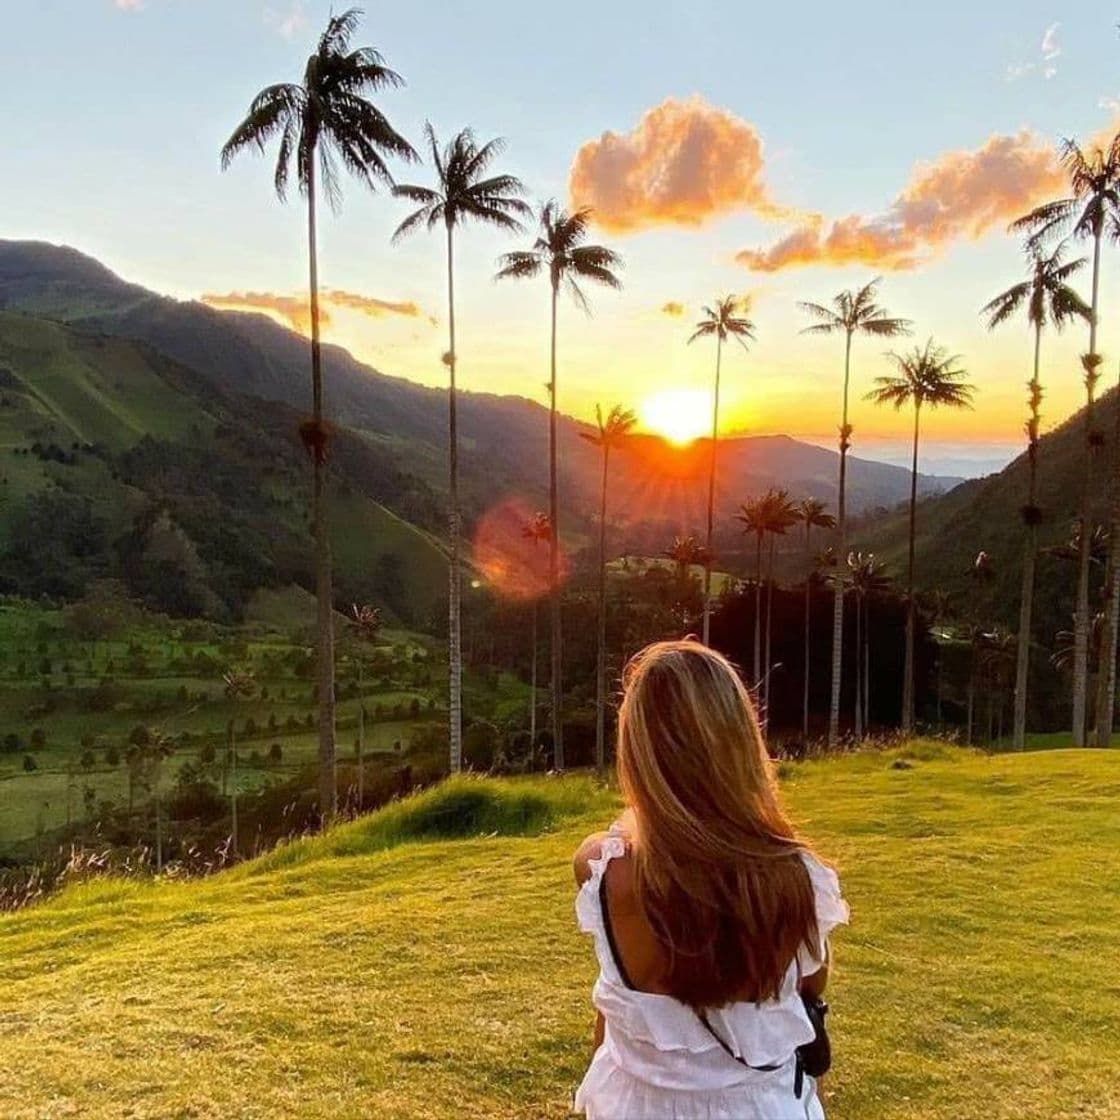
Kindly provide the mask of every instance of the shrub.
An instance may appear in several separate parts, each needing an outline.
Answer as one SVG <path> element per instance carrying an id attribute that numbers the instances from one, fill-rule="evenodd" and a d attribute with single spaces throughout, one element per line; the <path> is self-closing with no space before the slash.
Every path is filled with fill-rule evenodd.
<path id="1" fill-rule="evenodd" d="M 38 764 L 34 756 L 29 754 L 24 756 L 23 765 L 24 771 L 29 773 L 38 770 Z"/>
<path id="2" fill-rule="evenodd" d="M 30 737 L 30 744 L 33 749 L 43 749 L 46 744 L 46 737 L 45 732 L 41 727 L 37 727 L 32 730 Z"/>

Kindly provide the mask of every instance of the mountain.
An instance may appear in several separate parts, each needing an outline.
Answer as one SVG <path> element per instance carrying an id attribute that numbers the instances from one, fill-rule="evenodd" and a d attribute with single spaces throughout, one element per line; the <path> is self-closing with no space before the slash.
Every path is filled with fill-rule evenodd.
<path id="1" fill-rule="evenodd" d="M 241 617 L 261 587 L 313 586 L 305 456 L 297 435 L 299 414 L 287 405 L 233 393 L 140 341 L 92 333 L 37 316 L 4 310 L 0 315 L 0 589 L 33 597 L 80 598 L 98 578 L 123 581 L 134 595 L 171 614 Z M 446 560 L 434 531 L 442 521 L 439 498 L 425 483 L 398 470 L 396 454 L 343 431 L 336 440 L 331 515 L 340 598 L 374 599 L 410 622 L 428 624 L 444 592 Z"/>
<path id="2" fill-rule="evenodd" d="M 918 508 L 916 558 L 918 585 L 927 588 L 937 587 L 956 593 L 962 611 L 980 610 L 1012 630 L 1017 626 L 1023 534 L 1020 510 L 1028 498 L 1028 462 L 1024 453 L 996 475 L 964 483 L 946 495 L 923 501 Z M 1039 531 L 1042 550 L 1037 578 L 1037 635 L 1048 644 L 1057 630 L 1071 624 L 1077 565 L 1046 551 L 1069 540 L 1079 510 L 1084 474 L 1084 409 L 1042 438 L 1039 450 L 1039 504 L 1045 520 Z M 1098 402 L 1094 425 L 1106 439 L 1094 470 L 1096 520 L 1107 522 L 1107 501 L 1114 479 L 1112 457 L 1117 453 L 1116 438 L 1120 398 L 1115 387 Z M 875 552 L 900 575 L 906 563 L 907 516 L 899 512 L 867 523 L 856 532 L 853 546 Z M 990 585 L 979 588 L 969 573 L 979 550 L 989 553 L 993 578 Z M 1099 569 L 1093 575 L 1098 586 L 1103 573 Z"/>
<path id="3" fill-rule="evenodd" d="M 139 340 L 229 390 L 303 409 L 308 407 L 307 340 L 262 315 L 215 310 L 199 303 L 164 298 L 123 280 L 102 265 L 72 249 L 35 242 L 0 242 L 0 306 L 63 320 L 86 331 Z M 337 422 L 361 436 L 368 444 L 397 454 L 400 468 L 440 492 L 445 488 L 446 394 L 370 368 L 337 346 L 325 347 L 328 411 Z M 464 501 L 469 522 L 504 499 L 519 495 L 529 507 L 540 508 L 546 498 L 547 425 L 544 407 L 520 397 L 465 393 L 460 398 L 461 463 Z M 702 523 L 709 446 L 701 440 L 681 450 L 652 435 L 635 442 L 631 453 L 617 458 L 611 493 L 626 544 L 664 544 L 671 533 L 698 530 Z M 786 437 L 733 437 L 721 442 L 719 516 L 730 536 L 731 516 L 744 499 L 770 486 L 784 486 L 796 496 L 813 495 L 835 503 L 837 455 L 833 452 Z M 572 540 L 579 544 L 589 532 L 598 503 L 599 465 L 596 450 L 579 437 L 588 426 L 564 417 L 559 428 L 561 481 Z M 848 501 L 855 512 L 896 504 L 908 496 L 909 472 L 896 466 L 851 459 Z M 922 476 L 921 493 L 948 491 L 959 479 Z"/>

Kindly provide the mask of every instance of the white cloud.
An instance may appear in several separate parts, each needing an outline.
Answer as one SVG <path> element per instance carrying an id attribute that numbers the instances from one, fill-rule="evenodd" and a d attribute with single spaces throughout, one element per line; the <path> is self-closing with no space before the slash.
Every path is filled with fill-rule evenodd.
<path id="1" fill-rule="evenodd" d="M 1053 78 L 1058 72 L 1057 60 L 1062 54 L 1062 48 L 1058 42 L 1059 22 L 1054 22 L 1045 29 L 1038 50 L 1038 57 L 1031 61 L 1008 64 L 1005 72 L 1006 80 L 1012 82 L 1031 74 L 1038 73 L 1046 80 Z"/>
<path id="2" fill-rule="evenodd" d="M 305 0 L 292 0 L 285 9 L 266 8 L 264 14 L 265 22 L 286 39 L 291 39 L 304 30 L 308 25 L 308 18 L 305 6 Z"/>
<path id="3" fill-rule="evenodd" d="M 118 10 L 127 11 L 139 11 L 144 5 L 143 0 L 114 0 L 114 5 Z"/>

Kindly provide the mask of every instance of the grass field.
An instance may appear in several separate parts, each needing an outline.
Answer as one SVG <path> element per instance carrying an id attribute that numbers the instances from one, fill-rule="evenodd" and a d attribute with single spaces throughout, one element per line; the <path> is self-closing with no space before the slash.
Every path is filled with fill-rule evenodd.
<path id="1" fill-rule="evenodd" d="M 589 1054 L 592 957 L 573 924 L 570 853 L 582 835 L 610 820 L 615 799 L 584 777 L 457 782 L 208 880 L 186 883 L 99 882 L 73 888 L 49 904 L 0 919 L 0 1114 L 13 1120 L 53 1117 L 560 1118 Z M 836 1065 L 824 1091 L 832 1120 L 1004 1120 L 1117 1117 L 1120 1101 L 1113 1064 L 1120 1019 L 1120 883 L 1114 860 L 1120 840 L 1120 752 L 1061 751 L 990 757 L 919 743 L 913 748 L 782 767 L 785 790 L 806 833 L 839 865 L 854 921 L 838 938 L 831 996 Z"/>
<path id="2" fill-rule="evenodd" d="M 285 631 L 263 622 L 248 627 L 192 626 L 132 610 L 115 637 L 89 641 L 76 638 L 65 612 L 15 600 L 0 601 L 0 859 L 48 849 L 54 831 L 84 821 L 87 796 L 94 805 L 127 803 L 130 780 L 126 754 L 130 738 L 139 727 L 159 731 L 175 740 L 176 750 L 164 767 L 163 792 L 170 790 L 184 764 L 199 764 L 204 751 L 216 752 L 206 771 L 214 782 L 224 783 L 228 723 L 233 721 L 238 755 L 238 790 L 248 790 L 289 777 L 317 758 L 316 697 L 308 666 L 311 650 L 296 612 Z M 344 619 L 339 619 L 337 750 L 342 762 L 355 758 L 359 710 L 366 706 L 365 757 L 406 751 L 417 732 L 445 716 L 446 670 L 430 638 L 386 626 L 373 644 L 355 642 Z M 509 673 L 483 680 L 470 673 L 464 685 L 470 713 L 481 718 L 500 718 L 526 710 L 528 688 Z M 222 674 L 232 668 L 253 673 L 255 695 L 244 699 L 227 698 Z M 271 617 L 295 596 L 276 591 L 261 603 L 262 616 Z M 282 749 L 279 763 L 267 759 L 273 743 Z M 148 795 L 133 790 L 139 807 Z"/>

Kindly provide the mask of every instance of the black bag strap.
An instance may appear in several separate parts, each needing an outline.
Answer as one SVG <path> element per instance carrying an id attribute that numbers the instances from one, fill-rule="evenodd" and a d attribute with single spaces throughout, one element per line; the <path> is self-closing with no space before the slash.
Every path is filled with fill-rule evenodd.
<path id="1" fill-rule="evenodd" d="M 605 934 L 609 951 L 614 964 L 625 987 L 631 990 L 637 990 L 630 978 L 622 961 L 615 938 L 610 914 L 607 889 L 606 874 L 609 863 L 604 865 L 599 884 L 599 897 Z"/>
<path id="2" fill-rule="evenodd" d="M 620 978 L 627 989 L 638 990 L 632 981 L 621 958 L 611 920 L 606 875 L 608 863 L 604 868 L 600 876 L 598 891 L 604 929 L 608 950 Z M 693 1010 L 700 1022 L 727 1055 L 743 1067 L 760 1072 L 772 1072 L 783 1068 L 784 1064 L 752 1065 L 734 1051 L 712 1026 L 705 1013 L 697 1008 Z M 796 1052 L 795 1096 L 800 1100 L 804 1074 L 800 1052 Z"/>

